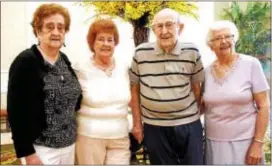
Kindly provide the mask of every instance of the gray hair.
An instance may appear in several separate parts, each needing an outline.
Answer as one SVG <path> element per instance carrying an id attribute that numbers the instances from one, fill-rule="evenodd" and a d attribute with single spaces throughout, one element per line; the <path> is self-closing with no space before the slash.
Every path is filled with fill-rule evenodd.
<path id="1" fill-rule="evenodd" d="M 168 8 L 165 8 L 161 10 L 157 13 L 155 15 L 152 21 L 152 24 L 150 25 L 154 25 L 156 20 L 157 20 L 157 17 L 161 15 L 165 15 L 168 14 L 173 16 L 177 23 L 178 24 L 184 24 L 184 21 L 180 14 L 176 11 L 172 9 Z"/>
<path id="2" fill-rule="evenodd" d="M 234 35 L 234 42 L 236 43 L 239 37 L 239 33 L 237 28 L 235 24 L 232 22 L 228 20 L 219 20 L 221 21 L 216 21 L 209 26 L 206 38 L 206 43 L 209 47 L 209 43 L 212 38 L 212 35 L 213 31 L 217 31 L 223 29 L 229 29 L 232 35 Z"/>

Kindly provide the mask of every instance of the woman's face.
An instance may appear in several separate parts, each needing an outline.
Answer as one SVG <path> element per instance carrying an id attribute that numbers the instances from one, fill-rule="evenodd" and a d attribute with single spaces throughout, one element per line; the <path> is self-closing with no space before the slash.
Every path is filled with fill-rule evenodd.
<path id="1" fill-rule="evenodd" d="M 48 17 L 44 18 L 43 23 L 41 30 L 37 32 L 37 36 L 39 41 L 40 41 L 40 44 L 53 49 L 59 49 L 62 47 L 65 37 L 66 32 L 65 29 L 65 21 L 63 16 L 59 14 L 55 14 Z"/>
<path id="2" fill-rule="evenodd" d="M 219 30 L 213 31 L 212 36 L 213 36 L 210 42 L 210 47 L 216 54 L 217 55 L 230 55 L 234 52 L 235 48 L 234 36 L 230 31 L 228 28 L 224 28 Z"/>
<path id="3" fill-rule="evenodd" d="M 96 56 L 102 56 L 106 57 L 107 56 L 111 56 L 113 55 L 115 46 L 114 35 L 110 33 L 101 32 L 97 34 L 95 39 L 94 46 L 93 45 L 94 52 Z"/>

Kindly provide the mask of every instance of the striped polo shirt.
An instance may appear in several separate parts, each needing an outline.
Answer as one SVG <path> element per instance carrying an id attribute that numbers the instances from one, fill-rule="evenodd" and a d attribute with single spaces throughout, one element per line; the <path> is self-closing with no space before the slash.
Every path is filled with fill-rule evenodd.
<path id="1" fill-rule="evenodd" d="M 130 80 L 132 84 L 140 84 L 140 101 L 142 118 L 145 123 L 160 126 L 173 126 L 190 123 L 198 120 L 200 116 L 197 103 L 192 88 L 192 83 L 199 83 L 204 81 L 204 72 L 201 57 L 197 48 L 193 43 L 182 43 L 178 41 L 176 45 L 170 53 L 166 54 L 158 47 L 156 43 L 143 43 L 136 48 L 130 71 Z"/>

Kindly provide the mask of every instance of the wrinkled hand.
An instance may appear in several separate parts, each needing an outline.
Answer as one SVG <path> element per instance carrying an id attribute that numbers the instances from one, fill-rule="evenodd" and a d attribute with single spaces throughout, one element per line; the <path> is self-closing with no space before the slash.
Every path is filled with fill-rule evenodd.
<path id="1" fill-rule="evenodd" d="M 246 164 L 251 165 L 255 165 L 260 164 L 260 163 L 262 159 L 262 144 L 257 142 L 253 141 L 250 146 L 247 152 L 246 159 Z"/>
<path id="2" fill-rule="evenodd" d="M 32 154 L 28 156 L 25 157 L 26 163 L 28 165 L 43 165 L 43 164 L 39 156 L 34 153 L 35 154 Z"/>
<path id="3" fill-rule="evenodd" d="M 134 124 L 132 131 L 132 133 L 135 138 L 138 142 L 140 144 L 142 142 L 143 138 L 143 130 L 142 125 L 143 124 L 139 123 L 135 125 Z"/>

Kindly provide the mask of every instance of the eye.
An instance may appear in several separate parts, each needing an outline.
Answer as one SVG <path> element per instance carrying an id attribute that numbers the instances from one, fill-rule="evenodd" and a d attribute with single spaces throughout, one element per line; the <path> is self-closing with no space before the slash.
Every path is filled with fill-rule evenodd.
<path id="1" fill-rule="evenodd" d="M 174 23 L 170 22 L 167 22 L 166 25 L 168 27 L 172 27 Z"/>
<path id="2" fill-rule="evenodd" d="M 106 41 L 110 42 L 113 42 L 114 40 L 111 38 Z"/>
<path id="3" fill-rule="evenodd" d="M 47 29 L 52 30 L 54 29 L 54 25 L 50 24 L 47 24 L 46 27 Z"/>
<path id="4" fill-rule="evenodd" d="M 231 39 L 233 35 L 226 35 L 225 38 L 227 39 Z"/>
<path id="5" fill-rule="evenodd" d="M 162 28 L 163 26 L 163 24 L 157 24 L 157 28 Z"/>
<path id="6" fill-rule="evenodd" d="M 64 31 L 65 27 L 63 25 L 59 25 L 58 28 L 59 31 L 62 32 Z"/>

